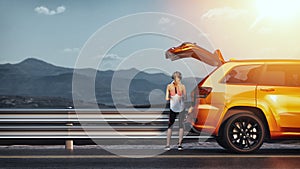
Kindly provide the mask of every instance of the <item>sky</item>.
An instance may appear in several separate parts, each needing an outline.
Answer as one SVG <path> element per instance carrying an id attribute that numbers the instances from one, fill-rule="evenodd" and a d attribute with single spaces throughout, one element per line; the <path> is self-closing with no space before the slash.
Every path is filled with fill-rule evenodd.
<path id="1" fill-rule="evenodd" d="M 260 59 L 283 58 L 300 59 L 300 2 L 296 0 L 245 0 L 241 1 L 233 0 L 142 0 L 90 0 L 86 1 L 80 0 L 0 0 L 0 63 L 17 63 L 27 58 L 37 58 L 58 66 L 71 67 L 90 67 L 102 70 L 113 70 L 135 68 L 152 72 L 161 71 L 169 74 L 173 71 L 180 70 L 187 76 L 194 76 L 201 77 L 210 72 L 213 68 L 195 60 L 189 59 L 171 62 L 165 59 L 164 53 L 168 48 L 176 46 L 185 41 L 195 42 L 212 52 L 216 49 L 220 49 L 225 59 Z M 87 51 L 95 51 L 88 54 Z"/>

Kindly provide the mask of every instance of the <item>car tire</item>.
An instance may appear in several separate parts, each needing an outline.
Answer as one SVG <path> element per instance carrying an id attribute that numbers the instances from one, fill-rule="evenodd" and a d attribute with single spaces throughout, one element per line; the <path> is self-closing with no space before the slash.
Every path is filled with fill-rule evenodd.
<path id="1" fill-rule="evenodd" d="M 227 150 L 228 149 L 228 145 L 226 143 L 224 139 L 224 125 L 223 125 L 219 128 L 219 132 L 218 136 L 215 137 L 216 140 L 218 144 L 222 147 Z"/>
<path id="2" fill-rule="evenodd" d="M 228 146 L 225 142 L 223 137 L 221 136 L 217 136 L 216 139 L 217 143 L 222 147 L 225 149 L 228 149 Z"/>
<path id="3" fill-rule="evenodd" d="M 253 114 L 245 113 L 241 113 L 235 115 L 228 119 L 224 127 L 224 133 L 223 138 L 224 144 L 228 150 L 238 153 L 248 153 L 253 152 L 259 149 L 263 143 L 265 136 L 265 128 L 262 122 L 258 117 Z"/>

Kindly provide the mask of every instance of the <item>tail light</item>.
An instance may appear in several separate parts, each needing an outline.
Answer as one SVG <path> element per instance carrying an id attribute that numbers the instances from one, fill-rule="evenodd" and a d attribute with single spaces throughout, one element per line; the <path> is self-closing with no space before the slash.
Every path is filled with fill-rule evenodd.
<path id="1" fill-rule="evenodd" d="M 211 93 L 212 89 L 211 87 L 198 87 L 198 96 L 196 93 L 196 98 L 205 98 Z"/>
<path id="2" fill-rule="evenodd" d="M 202 86 L 206 80 L 209 76 L 206 76 L 197 86 L 192 92 L 191 94 L 192 98 L 192 104 L 193 106 L 196 102 L 196 99 L 199 98 L 205 98 L 211 93 L 212 89 L 211 87 L 204 87 Z"/>

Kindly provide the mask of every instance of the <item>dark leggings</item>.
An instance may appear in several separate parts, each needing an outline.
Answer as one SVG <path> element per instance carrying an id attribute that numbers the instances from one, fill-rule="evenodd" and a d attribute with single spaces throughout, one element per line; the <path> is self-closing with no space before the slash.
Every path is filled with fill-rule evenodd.
<path id="1" fill-rule="evenodd" d="M 183 128 L 184 113 L 182 112 L 175 112 L 170 109 L 169 118 L 168 128 L 173 128 L 173 125 L 177 116 L 179 115 L 179 128 Z"/>

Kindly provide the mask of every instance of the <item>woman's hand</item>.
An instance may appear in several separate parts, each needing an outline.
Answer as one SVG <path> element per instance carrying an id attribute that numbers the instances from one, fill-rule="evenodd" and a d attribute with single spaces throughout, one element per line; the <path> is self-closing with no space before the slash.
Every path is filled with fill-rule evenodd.
<path id="1" fill-rule="evenodd" d="M 193 105 L 192 107 L 191 105 L 188 110 L 188 114 L 192 113 L 194 109 Z"/>
<path id="2" fill-rule="evenodd" d="M 168 102 L 170 100 L 169 89 L 170 85 L 168 85 L 166 90 L 166 94 L 165 98 Z"/>

